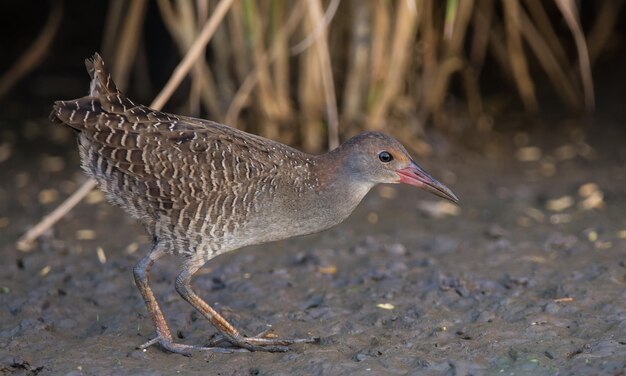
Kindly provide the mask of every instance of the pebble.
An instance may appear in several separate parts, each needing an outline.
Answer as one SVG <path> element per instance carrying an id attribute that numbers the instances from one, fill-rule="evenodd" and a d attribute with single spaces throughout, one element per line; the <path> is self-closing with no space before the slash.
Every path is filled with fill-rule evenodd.
<path id="1" fill-rule="evenodd" d="M 40 204 L 44 205 L 57 201 L 59 197 L 58 192 L 57 190 L 53 189 L 45 189 L 41 191 L 40 191 L 38 196 L 38 200 Z"/>
<path id="2" fill-rule="evenodd" d="M 355 359 L 358 363 L 359 362 L 363 361 L 369 358 L 369 356 L 365 354 L 359 353 L 354 356 L 354 361 Z"/>
<path id="3" fill-rule="evenodd" d="M 496 315 L 493 312 L 489 311 L 481 311 L 479 315 L 476 317 L 475 321 L 478 322 L 491 322 L 495 320 L 496 319 Z"/>
<path id="4" fill-rule="evenodd" d="M 398 256 L 404 256 L 407 252 L 406 248 L 403 244 L 399 243 L 394 243 L 386 247 L 386 249 L 391 255 Z"/>

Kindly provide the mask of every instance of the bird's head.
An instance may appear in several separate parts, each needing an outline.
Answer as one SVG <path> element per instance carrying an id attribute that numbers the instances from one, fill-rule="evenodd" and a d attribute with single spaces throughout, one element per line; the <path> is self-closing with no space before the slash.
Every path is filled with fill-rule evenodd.
<path id="1" fill-rule="evenodd" d="M 448 200 L 457 203 L 458 199 L 451 190 L 424 171 L 411 157 L 404 147 L 394 138 L 379 132 L 365 132 L 352 138 L 342 145 L 344 159 L 343 164 L 353 178 L 364 180 L 371 184 L 384 183 L 403 183 L 415 186 Z"/>

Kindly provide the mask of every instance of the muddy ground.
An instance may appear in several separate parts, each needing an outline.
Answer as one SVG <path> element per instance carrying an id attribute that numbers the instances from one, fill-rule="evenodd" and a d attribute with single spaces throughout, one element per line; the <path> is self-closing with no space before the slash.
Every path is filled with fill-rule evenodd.
<path id="1" fill-rule="evenodd" d="M 77 187 L 84 176 L 80 173 L 72 132 L 50 126 L 43 117 L 25 122 L 7 112 L 2 122 L 3 141 L 0 147 L 0 214 L 2 262 L 0 269 L 0 373 L 91 375 L 124 374 L 305 375 L 467 375 L 471 374 L 534 375 L 600 374 L 623 375 L 626 363 L 626 157 L 624 124 L 605 119 L 551 122 L 549 134 L 526 128 L 486 134 L 480 141 L 448 142 L 436 137 L 437 155 L 423 160 L 423 166 L 450 186 L 461 198 L 460 212 L 411 187 L 386 187 L 372 191 L 347 222 L 320 234 L 242 249 L 214 259 L 201 270 L 194 283 L 198 293 L 248 335 L 272 327 L 278 336 L 321 336 L 320 345 L 296 345 L 289 353 L 196 353 L 190 358 L 167 354 L 154 347 L 142 352 L 134 348 L 154 336 L 152 324 L 132 278 L 132 266 L 150 247 L 142 228 L 120 210 L 104 203 L 96 192 L 47 233 L 30 252 L 16 249 L 15 239 Z M 175 294 L 173 282 L 177 272 L 177 260 L 170 258 L 157 263 L 151 282 L 170 324 L 181 343 L 205 344 L 215 330 Z"/>

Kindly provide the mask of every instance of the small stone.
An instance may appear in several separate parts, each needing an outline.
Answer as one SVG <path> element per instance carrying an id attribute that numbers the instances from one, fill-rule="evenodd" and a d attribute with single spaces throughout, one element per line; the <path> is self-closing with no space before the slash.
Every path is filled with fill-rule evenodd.
<path id="1" fill-rule="evenodd" d="M 437 219 L 443 218 L 449 216 L 456 216 L 460 215 L 461 211 L 459 206 L 449 202 L 445 201 L 423 201 L 418 204 L 418 209 L 430 217 Z"/>
<path id="2" fill-rule="evenodd" d="M 595 191 L 578 204 L 579 208 L 583 210 L 601 209 L 604 208 L 604 194 L 600 191 Z"/>
<path id="3" fill-rule="evenodd" d="M 599 191 L 599 186 L 595 183 L 586 183 L 582 185 L 578 188 L 578 193 L 580 197 L 588 197 L 595 193 L 595 192 Z"/>
<path id="4" fill-rule="evenodd" d="M 49 265 L 47 265 L 41 269 L 39 273 L 40 276 L 43 277 L 47 276 L 51 270 L 51 266 Z"/>
<path id="5" fill-rule="evenodd" d="M 403 244 L 399 243 L 394 243 L 386 247 L 388 252 L 393 255 L 396 256 L 404 256 L 407 252 L 406 248 Z"/>
<path id="6" fill-rule="evenodd" d="M 382 303 L 375 305 L 379 308 L 387 310 L 392 310 L 396 307 L 394 305 L 387 303 Z"/>
<path id="7" fill-rule="evenodd" d="M 57 190 L 53 189 L 45 189 L 41 191 L 40 191 L 38 196 L 38 200 L 40 204 L 44 205 L 57 201 L 59 196 Z"/>
<path id="8" fill-rule="evenodd" d="M 563 196 L 561 197 L 556 199 L 550 200 L 547 202 L 546 207 L 548 210 L 558 212 L 562 211 L 570 207 L 574 204 L 574 199 L 570 196 Z"/>
<path id="9" fill-rule="evenodd" d="M 540 210 L 533 207 L 527 207 L 525 210 L 526 215 L 534 220 L 539 223 L 543 223 L 545 220 L 545 214 Z"/>
<path id="10" fill-rule="evenodd" d="M 478 322 L 493 322 L 496 317 L 494 313 L 490 311 L 481 311 L 475 321 Z"/>
<path id="11" fill-rule="evenodd" d="M 583 232 L 587 235 L 587 239 L 591 242 L 594 242 L 598 240 L 599 236 L 597 231 L 594 229 L 588 229 Z"/>
<path id="12" fill-rule="evenodd" d="M 380 197 L 387 199 L 393 199 L 397 197 L 397 189 L 391 186 L 385 185 L 381 185 L 383 186 L 378 187 L 378 193 Z"/>
<path id="13" fill-rule="evenodd" d="M 104 194 L 99 190 L 92 190 L 92 191 L 88 193 L 85 199 L 86 203 L 91 205 L 100 203 L 104 201 Z"/>
<path id="14" fill-rule="evenodd" d="M 76 238 L 79 240 L 91 240 L 95 239 L 96 235 L 95 231 L 90 229 L 82 229 L 77 231 L 76 232 Z"/>
<path id="15" fill-rule="evenodd" d="M 358 363 L 359 362 L 363 361 L 369 358 L 369 356 L 365 354 L 359 353 L 354 356 L 354 361 L 355 359 Z"/>
<path id="16" fill-rule="evenodd" d="M 98 259 L 101 264 L 105 264 L 107 259 L 106 260 L 106 255 L 103 248 L 101 247 L 97 247 L 97 255 Z"/>
<path id="17" fill-rule="evenodd" d="M 556 303 L 552 302 L 545 304 L 543 311 L 547 313 L 554 314 L 558 313 L 561 307 Z"/>
<path id="18" fill-rule="evenodd" d="M 138 243 L 134 242 L 130 244 L 126 247 L 126 252 L 127 254 L 131 254 L 135 253 L 138 249 L 139 247 Z"/>

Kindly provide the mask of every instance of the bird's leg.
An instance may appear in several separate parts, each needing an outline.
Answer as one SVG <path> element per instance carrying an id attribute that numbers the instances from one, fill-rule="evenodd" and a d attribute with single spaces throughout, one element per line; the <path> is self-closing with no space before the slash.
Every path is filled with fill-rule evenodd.
<path id="1" fill-rule="evenodd" d="M 218 352 L 234 352 L 230 350 L 217 347 L 200 347 L 174 343 L 170 330 L 165 319 L 158 303 L 149 285 L 149 272 L 155 261 L 166 254 L 163 248 L 156 242 L 150 254 L 141 259 L 135 266 L 133 270 L 135 281 L 143 297 L 156 329 L 157 336 L 151 340 L 138 347 L 142 350 L 154 344 L 158 344 L 167 351 L 184 355 L 190 356 L 189 350 L 208 350 Z"/>
<path id="2" fill-rule="evenodd" d="M 163 314 L 149 284 L 149 273 L 155 261 L 165 255 L 164 251 L 156 242 L 151 252 L 137 263 L 134 268 L 133 272 L 136 284 L 145 302 L 156 329 L 157 337 L 153 340 L 139 347 L 144 348 L 149 346 L 157 340 L 162 339 L 171 342 L 172 338 L 171 333 Z"/>
<path id="3" fill-rule="evenodd" d="M 176 279 L 176 289 L 180 295 L 212 323 L 218 330 L 222 337 L 214 340 L 213 344 L 224 341 L 228 342 L 234 346 L 252 351 L 284 352 L 290 349 L 286 346 L 296 343 L 312 343 L 319 342 L 319 338 L 291 339 L 265 338 L 266 331 L 257 337 L 246 337 L 240 334 L 241 333 L 216 311 L 198 296 L 193 290 L 191 286 L 191 279 L 196 270 L 200 267 L 190 263 L 183 270 Z"/>

